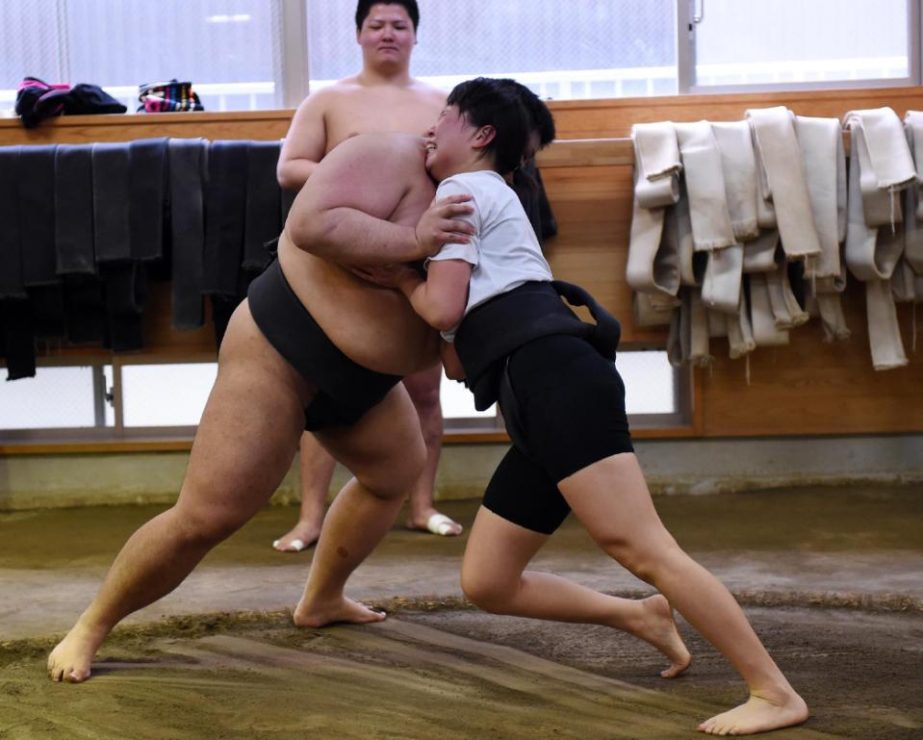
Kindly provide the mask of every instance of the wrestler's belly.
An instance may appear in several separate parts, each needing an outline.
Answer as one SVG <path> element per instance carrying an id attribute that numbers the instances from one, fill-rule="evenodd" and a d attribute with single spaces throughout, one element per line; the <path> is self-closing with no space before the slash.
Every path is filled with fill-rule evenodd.
<path id="1" fill-rule="evenodd" d="M 279 240 L 279 258 L 284 274 L 297 296 L 329 338 L 344 354 L 355 362 L 374 371 L 399 375 L 407 375 L 432 366 L 438 359 L 439 336 L 413 310 L 404 297 L 395 290 L 380 288 L 360 279 L 339 266 L 306 253 L 293 246 L 284 233 Z"/>

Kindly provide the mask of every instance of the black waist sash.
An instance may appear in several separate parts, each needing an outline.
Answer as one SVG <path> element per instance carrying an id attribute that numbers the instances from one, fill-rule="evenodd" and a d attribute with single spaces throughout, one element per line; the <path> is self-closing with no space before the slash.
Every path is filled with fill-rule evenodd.
<path id="1" fill-rule="evenodd" d="M 497 401 L 503 365 L 499 361 L 519 347 L 538 338 L 556 334 L 572 335 L 585 338 L 605 357 L 614 359 L 621 332 L 620 323 L 596 302 L 588 292 L 579 286 L 561 281 L 529 282 L 507 293 L 496 296 L 467 314 L 456 333 L 455 346 L 467 377 L 467 384 L 475 396 L 475 409 L 484 410 Z M 587 307 L 596 323 L 584 322 L 561 301 L 563 297 L 570 305 Z"/>

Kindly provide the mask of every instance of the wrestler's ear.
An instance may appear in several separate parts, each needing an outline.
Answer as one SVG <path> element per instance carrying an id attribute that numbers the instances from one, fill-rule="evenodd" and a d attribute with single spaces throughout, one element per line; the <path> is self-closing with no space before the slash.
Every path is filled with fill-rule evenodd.
<path id="1" fill-rule="evenodd" d="M 483 125 L 475 132 L 474 143 L 475 148 L 483 148 L 492 142 L 496 136 L 496 128 L 492 125 Z"/>

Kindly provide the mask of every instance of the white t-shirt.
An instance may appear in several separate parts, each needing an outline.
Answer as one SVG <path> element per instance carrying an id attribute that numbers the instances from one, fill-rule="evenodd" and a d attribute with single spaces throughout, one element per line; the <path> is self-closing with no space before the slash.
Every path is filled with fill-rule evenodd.
<path id="1" fill-rule="evenodd" d="M 549 266 L 543 255 L 532 226 L 515 192 L 497 172 L 485 170 L 458 174 L 441 181 L 435 196 L 439 198 L 457 194 L 470 194 L 474 199 L 468 203 L 475 209 L 472 213 L 459 218 L 472 224 L 476 231 L 467 244 L 447 244 L 428 261 L 459 259 L 471 264 L 472 268 L 465 314 L 491 298 L 514 289 L 529 281 L 551 281 L 553 277 Z M 455 333 L 455 329 L 442 333 L 445 339 L 452 342 Z"/>

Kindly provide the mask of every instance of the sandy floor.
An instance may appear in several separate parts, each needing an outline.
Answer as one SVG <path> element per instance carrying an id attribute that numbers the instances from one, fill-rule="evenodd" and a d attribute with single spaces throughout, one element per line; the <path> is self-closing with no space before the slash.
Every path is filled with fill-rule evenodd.
<path id="1" fill-rule="evenodd" d="M 392 616 L 380 625 L 303 631 L 291 627 L 284 609 L 295 601 L 310 556 L 277 556 L 266 545 L 295 512 L 269 509 L 222 547 L 171 597 L 141 614 L 105 644 L 91 680 L 82 686 L 51 685 L 42 673 L 47 648 L 89 600 L 120 542 L 153 510 L 113 509 L 0 515 L 0 702 L 0 738 L 354 738 L 693 738 L 696 722 L 743 699 L 739 682 L 726 663 L 685 625 L 681 626 L 696 659 L 687 676 L 671 682 L 657 677 L 662 662 L 651 648 L 610 629 L 490 616 L 466 607 L 457 588 L 458 559 L 465 543 L 395 530 L 354 580 L 351 595 L 387 606 Z M 923 738 L 923 489 L 837 491 L 821 490 L 657 499 L 658 508 L 682 544 L 732 586 L 773 655 L 812 706 L 814 716 L 803 729 L 780 732 L 775 737 Z M 592 586 L 626 594 L 644 593 L 644 587 L 600 557 L 577 525 L 570 521 L 541 554 L 538 564 Z M 449 511 L 469 524 L 475 506 L 453 502 Z"/>

